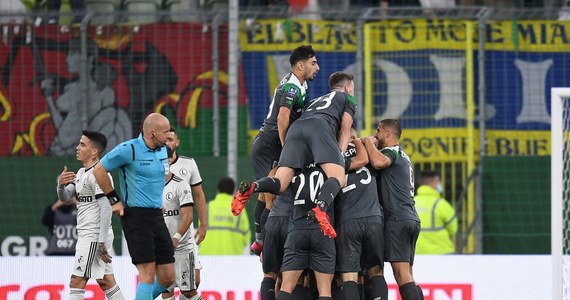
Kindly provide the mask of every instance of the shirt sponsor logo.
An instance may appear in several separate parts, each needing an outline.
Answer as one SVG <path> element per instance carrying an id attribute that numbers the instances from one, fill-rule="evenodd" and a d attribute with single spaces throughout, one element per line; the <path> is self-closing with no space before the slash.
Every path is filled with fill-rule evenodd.
<path id="1" fill-rule="evenodd" d="M 180 211 L 177 209 L 173 209 L 175 210 L 168 210 L 164 211 L 163 216 L 166 217 L 176 216 L 180 215 Z"/>
<path id="2" fill-rule="evenodd" d="M 78 196 L 77 199 L 78 202 L 86 203 L 87 202 L 92 202 L 92 196 Z"/>

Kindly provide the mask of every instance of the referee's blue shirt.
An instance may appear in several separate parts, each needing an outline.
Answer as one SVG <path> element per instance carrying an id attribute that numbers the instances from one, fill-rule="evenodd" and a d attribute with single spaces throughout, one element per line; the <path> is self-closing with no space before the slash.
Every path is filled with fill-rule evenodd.
<path id="1" fill-rule="evenodd" d="M 153 150 L 147 147 L 143 140 L 142 133 L 136 138 L 122 143 L 118 145 L 103 157 L 100 162 L 104 166 L 106 170 L 110 172 L 120 167 L 120 186 L 121 198 L 125 206 L 130 207 L 157 208 L 162 208 L 162 196 L 165 183 L 165 177 L 169 169 L 166 147 L 161 147 Z"/>

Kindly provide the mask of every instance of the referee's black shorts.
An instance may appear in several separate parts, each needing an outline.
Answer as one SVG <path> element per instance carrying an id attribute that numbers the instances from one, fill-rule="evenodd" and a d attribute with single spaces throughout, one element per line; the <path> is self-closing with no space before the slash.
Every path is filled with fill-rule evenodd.
<path id="1" fill-rule="evenodd" d="M 174 251 L 172 241 L 167 227 L 164 221 L 163 214 L 161 209 L 130 207 L 126 207 L 121 222 L 125 238 L 127 242 L 128 248 L 133 264 L 136 265 L 143 263 L 155 262 L 157 264 L 163 264 L 174 263 Z"/>

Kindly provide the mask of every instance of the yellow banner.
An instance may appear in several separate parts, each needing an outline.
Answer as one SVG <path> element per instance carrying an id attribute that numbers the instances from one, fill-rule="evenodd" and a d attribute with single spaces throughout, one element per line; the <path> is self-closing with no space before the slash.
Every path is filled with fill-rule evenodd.
<path id="1" fill-rule="evenodd" d="M 475 46 L 478 40 L 477 22 L 473 21 L 425 19 L 418 20 L 401 20 L 381 21 L 365 24 L 365 38 L 367 42 L 371 42 L 371 50 L 380 52 L 391 51 L 433 49 L 466 50 L 466 22 L 473 22 L 473 34 Z M 520 51 L 531 52 L 569 52 L 570 21 L 510 21 L 490 22 L 485 29 L 485 49 L 490 50 Z"/>
<path id="2" fill-rule="evenodd" d="M 255 20 L 247 19 L 240 22 L 239 40 L 242 51 L 290 51 L 296 47 L 309 44 L 317 51 L 355 52 L 357 40 L 355 24 L 350 22 L 310 20 L 284 19 L 269 19 Z"/>
<path id="3" fill-rule="evenodd" d="M 401 144 L 413 162 L 462 161 L 467 160 L 467 130 L 463 128 L 434 128 L 432 129 L 404 129 L 401 140 Z M 523 131 L 501 130 L 486 130 L 487 145 L 486 154 L 492 156 L 550 156 L 551 146 L 550 131 Z M 478 131 L 474 131 L 474 140 L 476 152 L 474 157 L 478 157 L 479 141 Z"/>

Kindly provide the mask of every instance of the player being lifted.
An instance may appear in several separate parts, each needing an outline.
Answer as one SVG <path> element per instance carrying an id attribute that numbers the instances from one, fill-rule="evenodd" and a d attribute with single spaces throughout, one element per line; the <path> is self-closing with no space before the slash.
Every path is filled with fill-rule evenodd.
<path id="1" fill-rule="evenodd" d="M 288 132 L 279 161 L 279 166 L 274 177 L 265 177 L 252 183 L 244 180 L 240 185 L 232 203 L 232 211 L 241 210 L 254 192 L 268 192 L 272 194 L 278 194 L 284 191 L 289 186 L 296 170 L 301 169 L 308 164 L 314 162 L 323 170 L 327 178 L 322 187 L 317 199 L 318 206 L 308 212 L 308 217 L 320 224 L 321 228 L 326 235 L 332 238 L 336 237 L 336 233 L 329 221 L 326 212 L 339 190 L 346 185 L 345 170 L 345 162 L 342 154 L 347 148 L 351 135 L 351 129 L 356 108 L 356 101 L 354 97 L 354 88 L 353 75 L 342 72 L 334 72 L 329 78 L 330 93 L 315 99 L 310 102 L 299 119 L 292 124 Z"/>
<path id="2" fill-rule="evenodd" d="M 175 282 L 181 292 L 180 299 L 199 300 L 203 298 L 197 293 L 195 277 L 195 262 L 194 247 L 196 247 L 192 233 L 191 228 L 193 220 L 193 202 L 190 185 L 186 181 L 170 172 L 166 177 L 166 183 L 163 192 L 163 205 L 164 219 L 167 226 L 173 242 L 175 263 L 174 262 L 175 276 Z M 175 300 L 173 290 L 169 290 L 169 292 L 162 294 L 162 299 Z M 174 161 L 173 152 L 168 147 L 169 165 Z"/>
<path id="3" fill-rule="evenodd" d="M 101 133 L 84 130 L 76 149 L 76 156 L 83 166 L 76 174 L 64 168 L 58 179 L 57 194 L 62 201 L 67 201 L 74 196 L 77 198 L 77 228 L 78 238 L 70 284 L 69 300 L 84 299 L 85 287 L 89 278 L 94 278 L 110 300 L 121 300 L 125 298 L 115 280 L 111 263 L 112 259 L 108 251 L 112 246 L 114 236 L 111 224 L 112 209 L 108 199 L 98 185 L 92 172 L 102 155 L 107 145 L 107 138 Z M 108 177 L 112 179 L 109 173 Z"/>
<path id="4" fill-rule="evenodd" d="M 274 91 L 274 95 L 269 107 L 269 111 L 259 132 L 252 145 L 251 154 L 255 181 L 263 177 L 274 174 L 274 168 L 280 156 L 287 132 L 292 123 L 299 118 L 304 107 L 306 99 L 307 81 L 312 81 L 315 77 L 319 70 L 315 52 L 311 46 L 305 45 L 295 48 L 291 53 L 289 59 L 291 69 L 289 73 L 282 79 Z M 272 194 L 259 193 L 259 198 L 254 211 L 256 241 L 252 244 L 251 251 L 259 255 L 262 248 L 263 235 L 262 231 L 274 198 Z M 244 207 L 240 203 L 232 204 L 232 211 L 235 216 L 239 215 Z"/>

